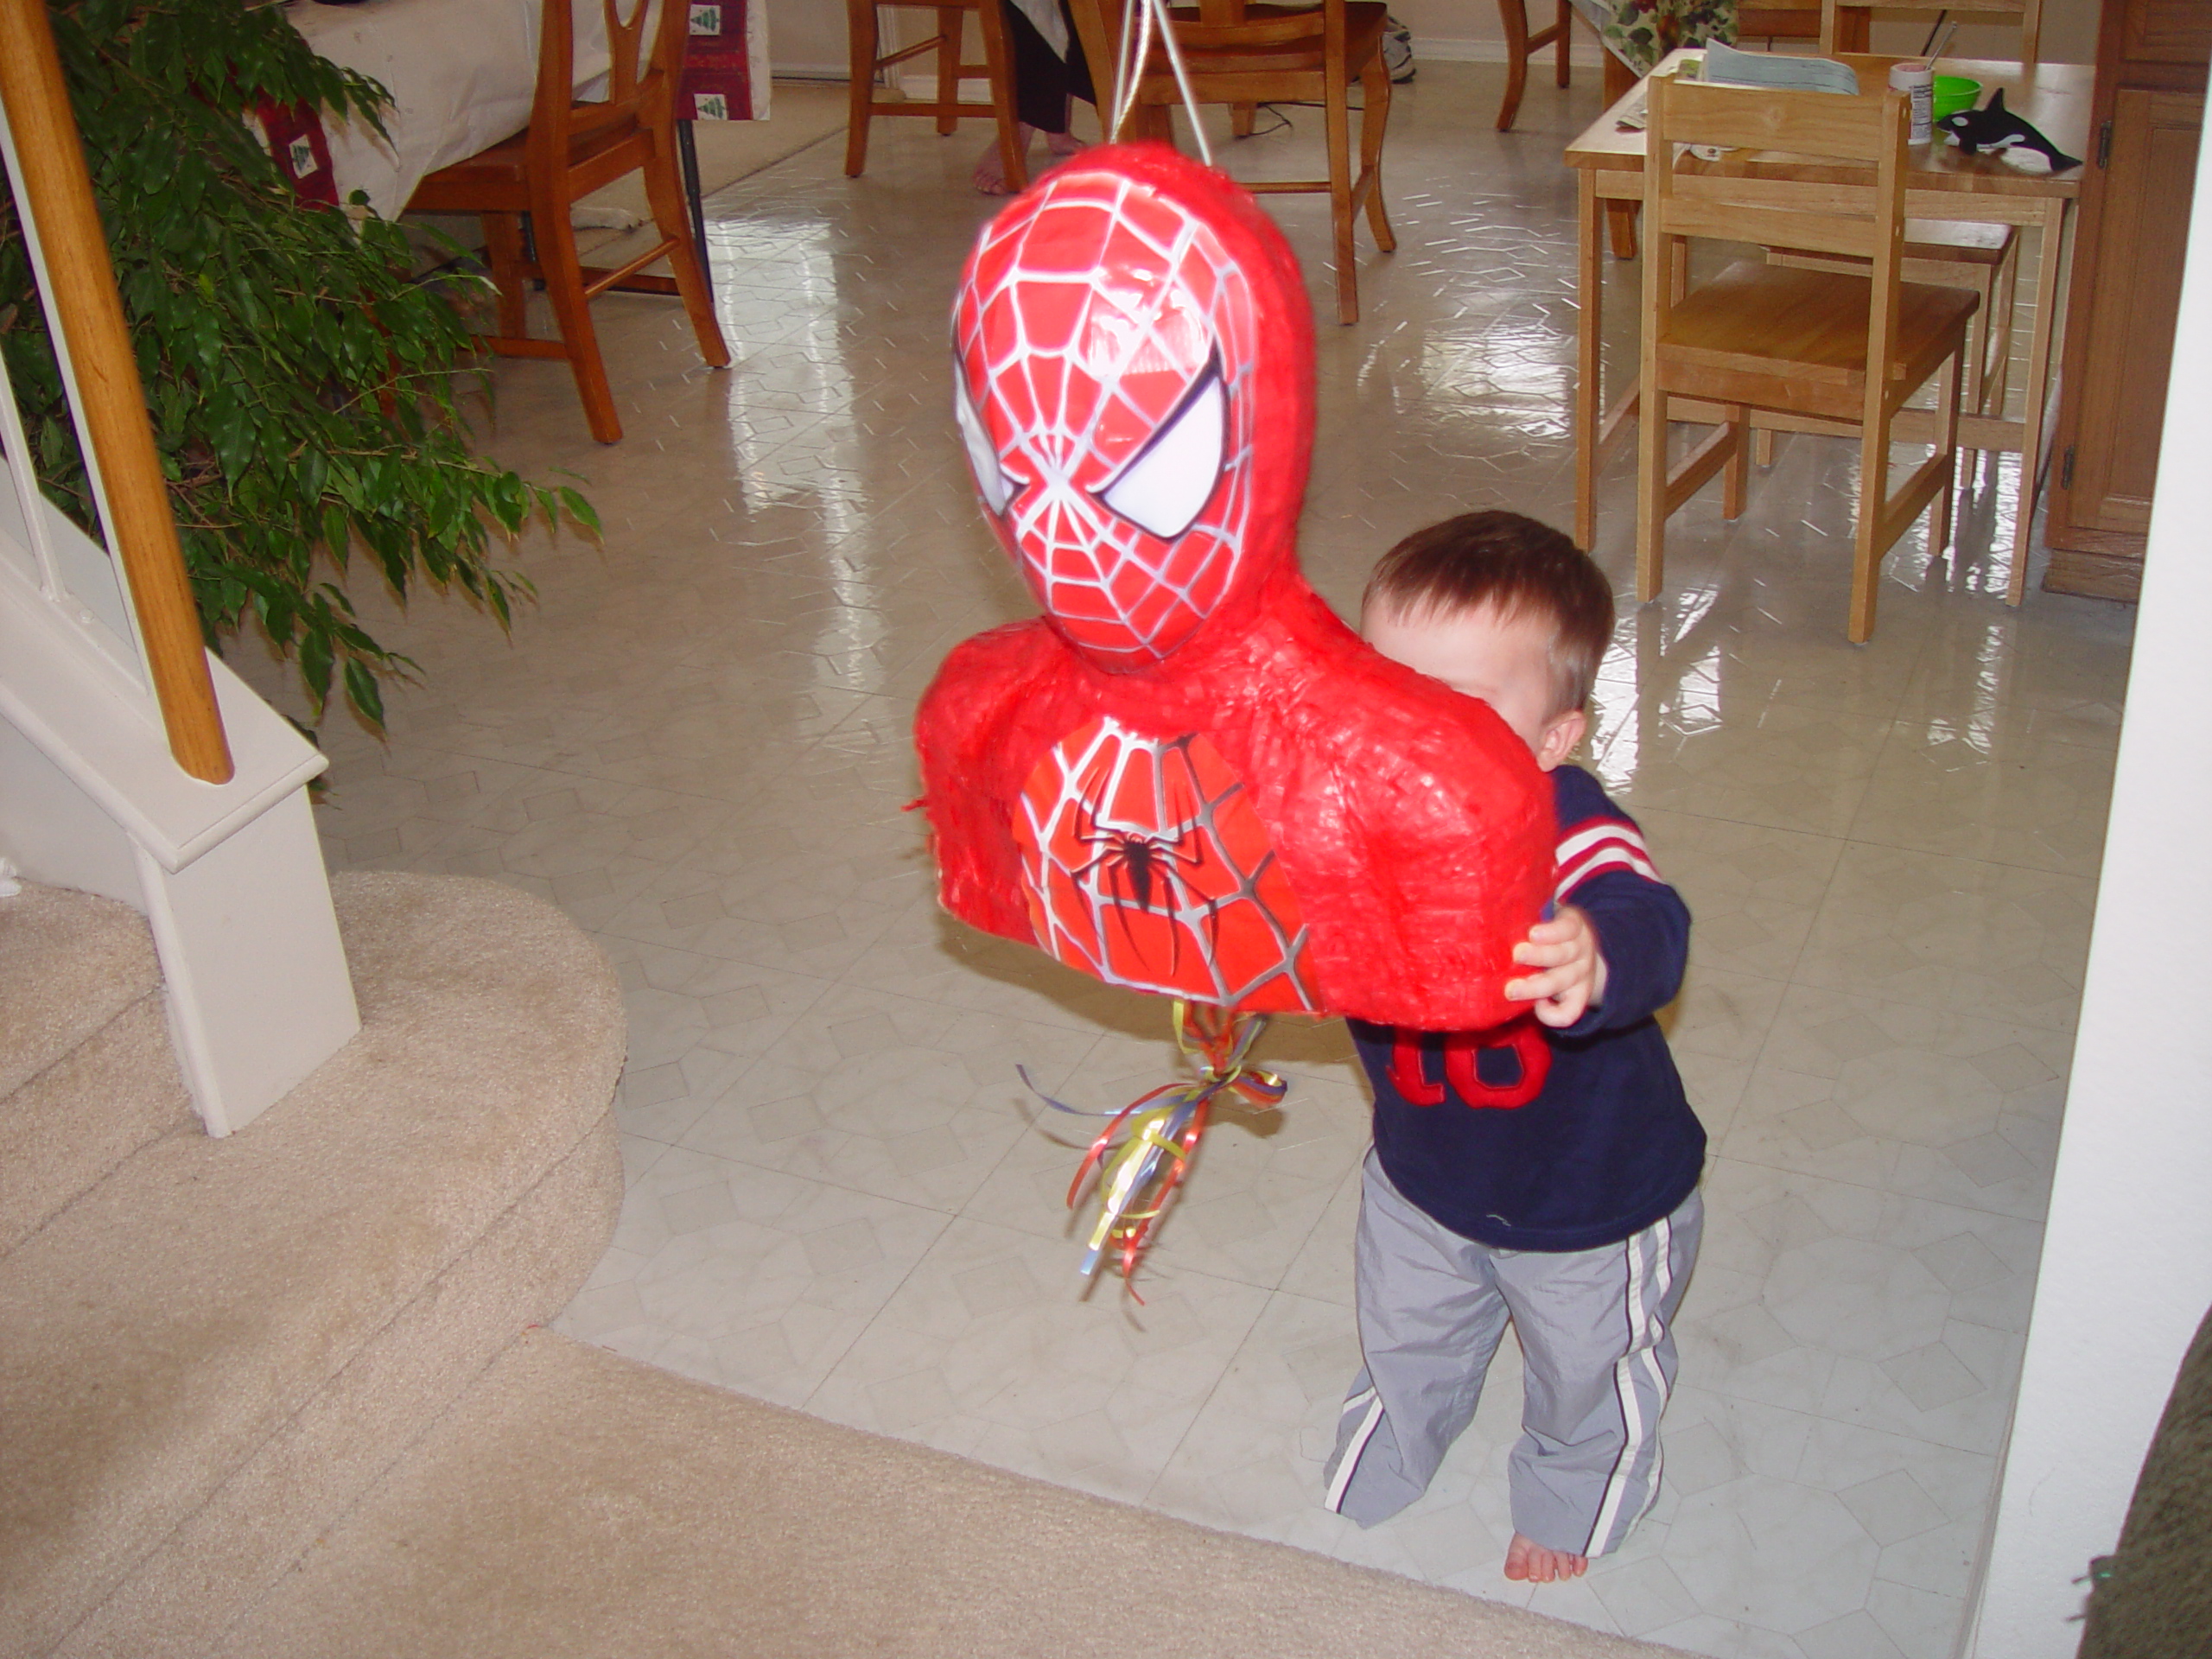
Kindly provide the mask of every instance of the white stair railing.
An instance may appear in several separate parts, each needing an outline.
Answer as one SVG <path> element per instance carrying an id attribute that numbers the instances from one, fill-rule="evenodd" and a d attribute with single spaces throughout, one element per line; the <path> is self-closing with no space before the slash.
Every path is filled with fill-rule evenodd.
<path id="1" fill-rule="evenodd" d="M 146 913 L 160 954 L 178 1060 L 209 1133 L 224 1135 L 251 1121 L 348 1039 L 359 1026 L 305 787 L 325 766 L 321 754 L 204 647 L 96 207 L 41 0 L 0 0 L 0 145 L 87 466 L 105 544 L 88 536 L 41 496 L 14 391 L 0 361 L 0 850 L 32 880 L 96 892 L 130 903 Z"/>

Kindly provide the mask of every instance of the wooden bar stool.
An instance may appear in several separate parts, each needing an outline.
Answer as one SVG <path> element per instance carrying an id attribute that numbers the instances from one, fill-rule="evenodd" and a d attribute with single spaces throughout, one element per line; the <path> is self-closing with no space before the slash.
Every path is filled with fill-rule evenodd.
<path id="1" fill-rule="evenodd" d="M 1014 105 L 1012 56 L 1001 0 L 955 0 L 928 5 L 918 0 L 847 0 L 850 47 L 850 110 L 845 175 L 856 178 L 864 171 L 870 121 L 875 116 L 933 117 L 939 135 L 951 134 L 961 117 L 988 117 L 995 119 L 1005 177 L 1010 188 L 1018 192 L 1028 182 Z M 875 87 L 876 76 L 888 68 L 931 51 L 936 53 L 937 96 L 931 103 L 887 98 Z M 934 11 L 938 32 L 925 39 L 887 54 L 882 53 L 879 13 L 886 6 Z M 970 13 L 977 18 L 985 58 L 982 64 L 961 60 L 964 22 Z M 988 103 L 960 102 L 957 91 L 963 77 L 985 77 L 991 92 Z"/>

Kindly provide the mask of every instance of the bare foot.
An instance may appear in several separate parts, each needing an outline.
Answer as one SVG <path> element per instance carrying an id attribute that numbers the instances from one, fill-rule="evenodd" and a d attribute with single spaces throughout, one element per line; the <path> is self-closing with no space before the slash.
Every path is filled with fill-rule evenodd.
<path id="1" fill-rule="evenodd" d="M 973 177 L 975 186 L 980 194 L 995 196 L 1013 194 L 1005 172 L 998 143 L 995 139 L 979 157 Z M 1047 153 L 1056 161 L 1065 161 L 1090 147 L 1070 132 L 1045 134 Z M 1024 123 L 1017 127 L 1017 140 L 1026 158 L 1035 130 Z"/>
<path id="2" fill-rule="evenodd" d="M 1516 1532 L 1510 1545 L 1503 1571 L 1509 1580 L 1542 1583 L 1567 1580 L 1581 1575 L 1587 1570 L 1587 1557 L 1546 1548 Z"/>
<path id="3" fill-rule="evenodd" d="M 1007 177 L 999 143 L 995 137 L 986 147 L 979 157 L 973 174 L 974 185 L 978 193 L 989 196 L 1001 196 L 1014 194 Z M 1017 124 L 1016 143 L 1026 159 L 1035 130 L 1026 124 Z"/>

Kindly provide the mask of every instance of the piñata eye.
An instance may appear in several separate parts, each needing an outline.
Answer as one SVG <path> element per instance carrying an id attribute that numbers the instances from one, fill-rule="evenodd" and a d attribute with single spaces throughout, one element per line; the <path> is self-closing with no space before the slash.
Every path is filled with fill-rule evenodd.
<path id="1" fill-rule="evenodd" d="M 1016 488 L 1015 482 L 1005 471 L 978 412 L 975 409 L 963 378 L 956 367 L 955 384 L 956 417 L 978 486 L 989 512 L 1002 515 Z"/>
<path id="2" fill-rule="evenodd" d="M 1187 530 L 1212 496 L 1219 479 L 1226 439 L 1226 397 L 1217 362 L 1210 363 L 1192 391 L 1160 430 L 1098 496 L 1117 515 L 1164 541 L 1177 538 Z"/>

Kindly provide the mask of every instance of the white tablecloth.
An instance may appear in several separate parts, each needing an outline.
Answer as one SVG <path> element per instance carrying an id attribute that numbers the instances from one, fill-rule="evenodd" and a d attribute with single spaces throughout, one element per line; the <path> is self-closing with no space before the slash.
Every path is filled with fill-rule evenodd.
<path id="1" fill-rule="evenodd" d="M 535 88 L 541 16 L 540 0 L 375 0 L 335 8 L 296 0 L 286 14 L 318 55 L 372 77 L 391 92 L 396 104 L 384 117 L 391 140 L 381 139 L 365 123 L 324 118 L 340 201 L 364 189 L 378 214 L 396 218 L 424 175 L 473 156 L 527 126 Z M 575 67 L 578 90 L 587 94 L 610 67 L 601 0 L 575 0 Z"/>

